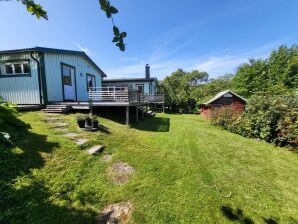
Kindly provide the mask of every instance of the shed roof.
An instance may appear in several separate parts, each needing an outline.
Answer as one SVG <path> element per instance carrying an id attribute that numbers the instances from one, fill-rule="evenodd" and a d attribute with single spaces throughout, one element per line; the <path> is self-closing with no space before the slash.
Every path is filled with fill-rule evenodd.
<path id="1" fill-rule="evenodd" d="M 6 50 L 0 51 L 0 55 L 2 54 L 6 54 L 25 53 L 33 52 L 44 53 L 51 53 L 70 54 L 77 55 L 83 57 L 93 65 L 99 72 L 103 74 L 104 77 L 108 77 L 107 76 L 97 65 L 85 52 L 81 51 L 68 50 L 60 49 L 49 48 L 41 47 L 35 47 L 31 48 L 26 48 L 20 49 Z"/>
<path id="2" fill-rule="evenodd" d="M 244 98 L 229 90 L 224 90 L 226 91 L 223 91 L 219 93 L 214 97 L 210 100 L 205 103 L 204 105 L 207 105 L 215 101 L 223 96 L 228 93 L 229 93 L 236 96 L 241 99 L 245 102 L 246 102 L 248 101 Z"/>

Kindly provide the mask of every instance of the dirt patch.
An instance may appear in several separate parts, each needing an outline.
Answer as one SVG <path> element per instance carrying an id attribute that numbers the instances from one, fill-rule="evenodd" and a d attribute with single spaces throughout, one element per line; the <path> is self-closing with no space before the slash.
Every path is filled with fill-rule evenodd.
<path id="1" fill-rule="evenodd" d="M 131 174 L 135 172 L 133 171 L 135 171 L 133 167 L 128 164 L 124 162 L 120 161 L 121 162 L 116 162 L 113 166 L 113 171 L 117 173 L 126 174 Z"/>
<path id="2" fill-rule="evenodd" d="M 120 176 L 114 176 L 112 179 L 112 180 L 114 184 L 124 184 L 128 182 L 129 180 L 129 176 L 127 175 L 124 175 Z"/>
<path id="3" fill-rule="evenodd" d="M 106 161 L 110 161 L 112 157 L 112 155 L 109 155 L 107 154 L 103 156 L 103 160 Z"/>
<path id="4" fill-rule="evenodd" d="M 121 161 L 119 162 L 114 163 L 112 167 L 110 172 L 110 176 L 112 180 L 113 183 L 118 184 L 123 184 L 129 181 L 130 177 L 135 171 L 133 167 L 128 164 L 124 162 Z"/>
<path id="5" fill-rule="evenodd" d="M 130 218 L 133 207 L 131 203 L 129 202 L 120 202 L 122 203 L 113 204 L 109 205 L 101 211 L 101 212 L 97 218 L 97 223 L 100 224 L 126 224 Z"/>

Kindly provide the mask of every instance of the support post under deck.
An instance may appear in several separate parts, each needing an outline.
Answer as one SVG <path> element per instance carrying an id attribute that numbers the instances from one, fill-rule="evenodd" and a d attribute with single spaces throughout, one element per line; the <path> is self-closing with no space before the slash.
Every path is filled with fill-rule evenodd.
<path id="1" fill-rule="evenodd" d="M 136 121 L 137 123 L 139 119 L 138 118 L 138 114 L 139 110 L 138 112 L 138 106 L 136 106 Z"/>
<path id="2" fill-rule="evenodd" d="M 90 106 L 90 116 L 93 116 L 94 112 L 94 110 L 93 106 Z"/>
<path id="3" fill-rule="evenodd" d="M 126 125 L 130 126 L 129 125 L 129 106 L 126 106 Z"/>
<path id="4" fill-rule="evenodd" d="M 141 109 L 142 111 L 142 119 L 144 119 L 144 107 L 143 105 Z"/>

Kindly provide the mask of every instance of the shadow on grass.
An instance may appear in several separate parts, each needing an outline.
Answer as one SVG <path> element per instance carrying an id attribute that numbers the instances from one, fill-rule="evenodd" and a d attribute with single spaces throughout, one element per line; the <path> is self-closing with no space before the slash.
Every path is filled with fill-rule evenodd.
<path id="1" fill-rule="evenodd" d="M 108 128 L 109 127 L 107 127 L 103 125 L 99 125 L 99 131 L 106 134 L 111 134 L 111 133 Z"/>
<path id="2" fill-rule="evenodd" d="M 256 223 L 249 217 L 244 215 L 243 210 L 238 208 L 234 210 L 234 209 L 228 206 L 222 206 L 221 209 L 223 215 L 230 220 L 233 221 L 243 224 L 251 224 Z"/>
<path id="3" fill-rule="evenodd" d="M 1 127 L 2 131 L 9 133 L 12 137 L 13 145 L 5 144 L 0 142 L 0 223 L 93 223 L 95 214 L 89 211 L 78 210 L 70 207 L 54 205 L 51 201 L 55 195 L 51 194 L 42 181 L 35 178 L 32 174 L 32 169 L 39 169 L 43 167 L 45 163 L 41 153 L 50 153 L 60 145 L 56 142 L 49 142 L 46 135 L 37 134 L 29 131 L 30 126 L 20 121 L 19 125 L 12 127 Z"/>
<path id="4" fill-rule="evenodd" d="M 138 130 L 154 132 L 169 132 L 170 128 L 170 118 L 152 117 L 146 117 L 138 123 L 132 124 L 131 127 Z"/>
<path id="5" fill-rule="evenodd" d="M 236 222 L 242 224 L 254 224 L 255 222 L 248 216 L 244 214 L 243 210 L 239 208 L 235 209 L 234 209 L 229 206 L 226 205 L 221 207 L 221 211 L 224 216 L 231 221 Z M 278 224 L 278 222 L 276 218 L 269 217 L 269 218 L 262 217 L 264 224 Z"/>

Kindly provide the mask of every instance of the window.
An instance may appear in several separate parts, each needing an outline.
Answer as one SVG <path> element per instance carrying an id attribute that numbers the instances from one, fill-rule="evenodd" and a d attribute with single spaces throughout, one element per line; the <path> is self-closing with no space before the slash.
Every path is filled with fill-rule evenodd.
<path id="1" fill-rule="evenodd" d="M 95 81 L 95 77 L 94 75 L 86 74 L 87 84 L 87 91 L 91 90 L 95 90 L 94 89 L 96 86 Z"/>
<path id="2" fill-rule="evenodd" d="M 144 84 L 136 84 L 136 89 L 140 92 L 144 92 Z"/>
<path id="3" fill-rule="evenodd" d="M 25 74 L 29 74 L 30 72 L 30 67 L 28 62 L 26 63 L 24 63 L 23 66 L 23 71 Z"/>
<path id="4" fill-rule="evenodd" d="M 14 64 L 15 73 L 17 74 L 21 74 L 22 72 L 22 64 Z"/>
<path id="5" fill-rule="evenodd" d="M 7 74 L 13 74 L 14 73 L 13 70 L 13 66 L 11 64 L 7 64 L 5 65 L 6 73 Z"/>
<path id="6" fill-rule="evenodd" d="M 3 64 L 1 67 L 1 74 L 4 75 L 29 75 L 30 73 L 30 68 L 29 61 L 17 61 L 15 62 L 6 62 L 3 67 Z"/>
<path id="7" fill-rule="evenodd" d="M 66 66 L 63 66 L 63 85 L 72 86 L 72 79 L 71 72 L 71 68 Z"/>

